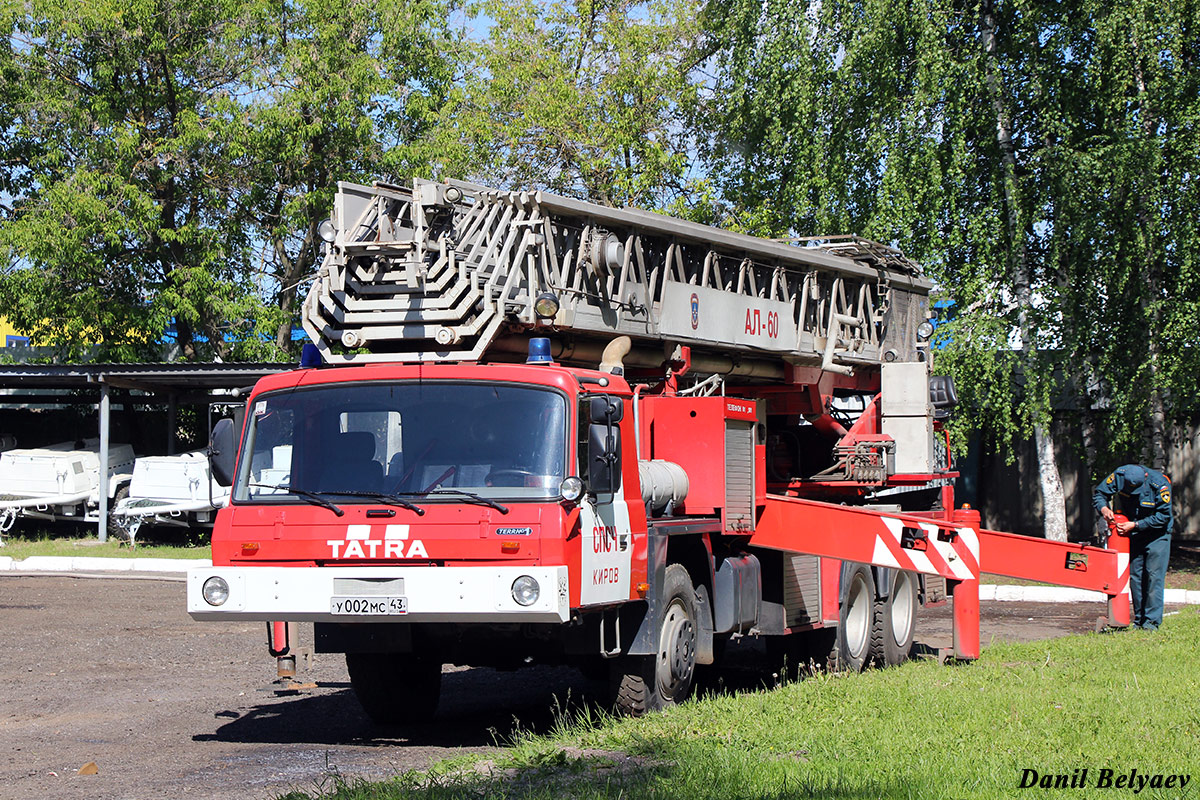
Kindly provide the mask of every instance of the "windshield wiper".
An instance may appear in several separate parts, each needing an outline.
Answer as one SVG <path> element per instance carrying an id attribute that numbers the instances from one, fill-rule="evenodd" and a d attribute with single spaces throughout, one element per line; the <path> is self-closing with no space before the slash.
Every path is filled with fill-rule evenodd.
<path id="1" fill-rule="evenodd" d="M 504 514 L 509 513 L 509 509 L 496 501 L 482 496 L 476 493 L 455 488 L 447 488 L 443 487 L 430 490 L 421 494 L 428 495 L 448 494 L 460 496 L 474 502 L 495 508 Z"/>
<path id="2" fill-rule="evenodd" d="M 249 483 L 248 486 L 252 487 L 287 491 L 287 493 L 302 497 L 312 503 L 328 509 L 334 513 L 339 517 L 343 516 L 345 512 L 331 501 L 324 497 L 319 493 L 291 486 L 265 484 L 261 483 Z"/>
<path id="3" fill-rule="evenodd" d="M 364 497 L 379 500 L 385 504 L 396 505 L 415 512 L 419 516 L 425 515 L 425 510 L 419 506 L 394 494 L 366 490 L 360 491 L 340 491 L 325 491 L 321 493 L 328 495 L 347 497 Z"/>

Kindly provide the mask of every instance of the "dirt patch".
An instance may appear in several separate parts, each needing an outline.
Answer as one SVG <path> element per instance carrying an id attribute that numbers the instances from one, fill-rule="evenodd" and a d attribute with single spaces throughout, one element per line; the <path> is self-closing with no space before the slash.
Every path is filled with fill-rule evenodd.
<path id="1" fill-rule="evenodd" d="M 452 668 L 444 677 L 443 702 L 435 723 L 418 729 L 390 730 L 372 726 L 352 695 L 341 656 L 318 656 L 313 668 L 299 677 L 318 684 L 314 690 L 280 694 L 275 689 L 274 663 L 265 654 L 265 626 L 260 623 L 196 623 L 186 616 L 184 583 L 175 581 L 6 576 L 0 576 L 0 612 L 4 651 L 0 673 L 0 798 L 240 798 L 271 798 L 290 790 L 329 786 L 330 777 L 381 779 L 464 754 L 492 760 L 512 730 L 548 731 L 564 708 L 596 702 L 604 688 L 569 669 L 544 667 L 512 673 Z M 1028 640 L 1091 630 L 1103 604 L 983 603 L 983 645 L 998 639 Z M 706 680 L 723 692 L 757 688 L 770 680 L 755 663 L 752 643 L 730 648 L 733 664 Z M 570 765 L 615 771 L 654 769 L 622 754 L 562 750 Z M 919 645 L 930 650 L 951 645 L 950 609 L 922 611 Z M 76 774 L 88 762 L 97 764 L 97 775 Z"/>

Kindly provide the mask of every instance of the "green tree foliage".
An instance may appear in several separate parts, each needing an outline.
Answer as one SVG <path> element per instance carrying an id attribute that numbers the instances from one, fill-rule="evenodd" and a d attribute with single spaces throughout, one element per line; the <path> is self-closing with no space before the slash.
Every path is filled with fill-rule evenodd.
<path id="1" fill-rule="evenodd" d="M 427 168 L 414 153 L 415 144 L 425 134 L 453 75 L 447 55 L 453 45 L 446 21 L 447 5 L 439 0 L 412 3 L 407 0 L 296 0 L 268 0 L 260 6 L 256 45 L 263 54 L 247 81 L 252 91 L 243 119 L 236 120 L 229 133 L 232 159 L 243 167 L 246 183 L 236 202 L 242 215 L 263 240 L 262 262 L 280 315 L 275 344 L 282 350 L 289 347 L 291 327 L 297 317 L 299 291 L 315 271 L 321 257 L 318 224 L 329 216 L 338 181 L 402 180 Z"/>
<path id="2" fill-rule="evenodd" d="M 185 358 L 260 358 L 280 355 L 289 345 L 298 292 L 320 259 L 316 226 L 328 213 L 338 179 L 375 180 L 411 168 L 404 145 L 420 132 L 450 74 L 444 57 L 445 3 L 427 2 L 224 0 L 201 5 L 173 0 L 94 1 L 66 6 L 39 1 L 7 9 L 8 48 L 0 57 L 5 84 L 3 191 L 12 198 L 11 216 L 0 228 L 0 245 L 11 263 L 0 278 L 0 300 L 6 317 L 40 343 L 55 343 L 69 356 L 98 341 L 103 359 L 155 358 L 163 329 L 174 324 Z"/>
<path id="3" fill-rule="evenodd" d="M 1194 308 L 1195 220 L 1197 161 L 1197 4 L 1147 0 L 1126 4 L 991 0 L 966 5 L 948 0 L 785 3 L 712 0 L 704 11 L 716 75 L 703 115 L 716 123 L 704 150 L 735 223 L 760 233 L 817 235 L 854 232 L 898 244 L 927 265 L 953 309 L 937 364 L 957 377 L 964 427 L 990 426 L 1008 440 L 1041 432 L 1065 385 L 1085 407 L 1102 398 L 1113 411 L 1099 416 L 1107 451 L 1130 450 L 1148 432 L 1195 407 L 1183 376 L 1195 375 L 1197 342 Z M 1164 454 L 1162 437 L 1145 438 L 1154 454 Z M 1064 352 L 1068 358 L 1046 361 L 1049 350 Z"/>
<path id="4" fill-rule="evenodd" d="M 689 156 L 690 140 L 682 119 L 698 91 L 691 75 L 697 44 L 696 5 L 690 0 L 655 0 L 649 4 L 621 0 L 583 0 L 577 3 L 488 0 L 475 9 L 492 23 L 442 114 L 438 136 L 431 140 L 431 159 L 442 174 L 469 177 L 492 186 L 538 187 L 604 204 L 660 207 L 693 188 Z"/>
<path id="5" fill-rule="evenodd" d="M 12 136 L 33 143 L 26 161 L 7 178 L 17 189 L 12 217 L 0 230 L 0 241 L 18 261 L 0 280 L 0 301 L 12 322 L 36 337 L 76 353 L 87 343 L 99 341 L 108 358 L 136 358 L 154 355 L 154 343 L 169 323 L 175 323 L 184 353 L 198 357 L 202 338 L 228 356 L 226 341 L 253 338 L 254 303 L 249 301 L 241 263 L 247 233 L 229 212 L 229 187 L 235 179 L 216 133 L 237 110 L 231 95 L 253 49 L 240 37 L 245 9 L 235 0 L 201 4 L 137 2 L 69 4 L 30 2 L 9 18 L 16 103 L 10 110 Z"/>
<path id="6" fill-rule="evenodd" d="M 1087 98 L 1064 140 L 1047 193 L 1055 196 L 1059 218 L 1052 257 L 1070 290 L 1062 306 L 1073 330 L 1073 362 L 1087 367 L 1081 380 L 1091 398 L 1111 405 L 1115 412 L 1100 431 L 1103 449 L 1113 454 L 1096 470 L 1101 473 L 1122 459 L 1139 459 L 1163 467 L 1172 422 L 1194 417 L 1200 407 L 1194 387 L 1200 364 L 1200 333 L 1196 321 L 1200 306 L 1200 242 L 1197 219 L 1200 197 L 1200 5 L 1193 1 L 1171 3 L 1138 0 L 1120 4 L 1082 2 L 1081 15 L 1086 21 L 1087 41 L 1077 49 L 1079 92 Z"/>

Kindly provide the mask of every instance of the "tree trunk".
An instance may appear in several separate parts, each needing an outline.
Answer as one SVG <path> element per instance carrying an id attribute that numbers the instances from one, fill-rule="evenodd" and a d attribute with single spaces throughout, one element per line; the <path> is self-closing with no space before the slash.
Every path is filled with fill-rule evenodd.
<path id="1" fill-rule="evenodd" d="M 1006 227 L 1009 240 L 1009 270 L 1018 308 L 1018 327 L 1022 341 L 1022 363 L 1028 386 L 1033 385 L 1040 368 L 1037 352 L 1037 328 L 1031 317 L 1033 306 L 1031 273 L 1020 209 L 1021 197 L 1015 149 L 1012 139 L 1013 123 L 1004 97 L 997 52 L 995 7 L 992 0 L 984 0 L 980 8 L 980 34 L 985 56 L 985 77 L 996 121 L 997 142 L 1002 162 Z M 1044 513 L 1044 537 L 1058 541 L 1067 539 L 1065 499 L 1055 455 L 1055 446 L 1047 423 L 1038 421 L 1033 424 Z"/>
<path id="2" fill-rule="evenodd" d="M 285 243 L 280 238 L 272 242 L 280 264 L 280 275 L 281 287 L 277 297 L 278 307 L 285 313 L 285 318 L 280 324 L 276 332 L 276 345 L 281 353 L 288 354 L 293 348 L 291 337 L 292 328 L 297 316 L 299 298 L 297 288 L 308 268 L 310 247 L 313 236 L 310 230 L 296 257 L 289 257 Z M 316 226 L 310 223 L 310 229 Z"/>
<path id="3" fill-rule="evenodd" d="M 1034 430 L 1044 512 L 1044 529 L 1046 538 L 1066 542 L 1067 534 L 1065 495 L 1056 460 L 1056 454 L 1051 431 L 1048 426 L 1037 425 Z"/>

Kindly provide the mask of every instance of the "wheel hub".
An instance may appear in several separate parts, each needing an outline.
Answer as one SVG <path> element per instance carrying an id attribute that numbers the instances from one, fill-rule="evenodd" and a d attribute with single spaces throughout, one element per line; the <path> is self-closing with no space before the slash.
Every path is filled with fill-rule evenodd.
<path id="1" fill-rule="evenodd" d="M 892 636 L 897 645 L 904 646 L 911 642 L 913 622 L 912 608 L 914 603 L 913 596 L 915 592 L 915 588 L 912 578 L 902 574 L 898 580 L 891 599 L 892 605 L 891 621 L 892 625 Z"/>
<path id="2" fill-rule="evenodd" d="M 695 645 L 696 637 L 694 625 L 679 606 L 673 605 L 668 609 L 663 625 L 662 644 L 659 655 L 659 680 L 662 687 L 672 694 L 674 689 L 689 680 L 695 665 Z"/>

